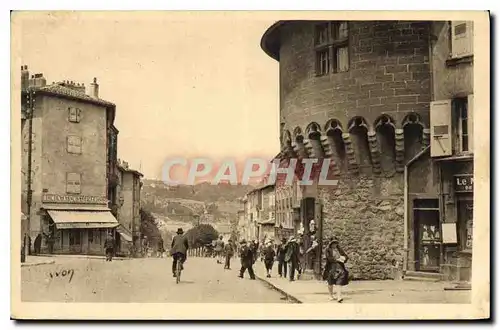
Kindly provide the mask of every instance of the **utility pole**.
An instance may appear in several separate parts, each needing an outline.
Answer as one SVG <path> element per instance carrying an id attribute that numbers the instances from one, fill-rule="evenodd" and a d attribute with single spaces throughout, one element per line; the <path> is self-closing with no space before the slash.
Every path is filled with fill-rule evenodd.
<path id="1" fill-rule="evenodd" d="M 26 216 L 27 222 L 27 233 L 30 237 L 31 225 L 31 216 L 32 194 L 32 160 L 33 128 L 33 113 L 35 105 L 35 91 L 29 88 L 27 95 L 27 106 L 26 111 L 28 122 L 28 156 L 27 187 L 27 212 Z M 29 246 L 26 246 L 26 242 L 23 236 L 23 244 L 25 252 L 27 256 L 29 252 Z"/>

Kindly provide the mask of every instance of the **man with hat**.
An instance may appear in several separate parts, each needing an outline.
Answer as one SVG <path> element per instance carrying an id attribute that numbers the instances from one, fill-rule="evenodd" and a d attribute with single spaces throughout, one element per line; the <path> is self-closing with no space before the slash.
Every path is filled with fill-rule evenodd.
<path id="1" fill-rule="evenodd" d="M 230 259 L 233 257 L 234 253 L 234 248 L 233 243 L 231 239 L 229 239 L 227 244 L 224 245 L 225 263 L 224 269 L 226 269 L 230 270 Z"/>
<path id="2" fill-rule="evenodd" d="M 172 255 L 173 259 L 172 269 L 173 277 L 176 277 L 176 270 L 177 262 L 181 262 L 181 270 L 183 270 L 183 264 L 186 260 L 187 256 L 187 251 L 189 247 L 187 238 L 184 235 L 183 228 L 178 228 L 177 235 L 173 238 L 171 246 L 170 254 Z"/>
<path id="3" fill-rule="evenodd" d="M 278 273 L 280 277 L 282 277 L 286 278 L 287 276 L 287 264 L 285 261 L 285 256 L 287 247 L 287 243 L 286 238 L 283 237 L 281 240 L 281 244 L 279 244 L 277 249 L 278 269 Z"/>
<path id="4" fill-rule="evenodd" d="M 253 268 L 254 258 L 254 254 L 251 248 L 247 246 L 247 242 L 243 239 L 240 243 L 241 245 L 240 253 L 241 263 L 241 267 L 239 277 L 242 278 L 244 277 L 244 273 L 247 269 L 251 280 L 255 280 L 255 276 Z"/>

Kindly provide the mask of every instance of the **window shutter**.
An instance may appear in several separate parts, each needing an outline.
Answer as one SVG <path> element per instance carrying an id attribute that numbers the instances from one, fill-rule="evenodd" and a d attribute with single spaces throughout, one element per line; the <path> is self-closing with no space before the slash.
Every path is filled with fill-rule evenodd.
<path id="1" fill-rule="evenodd" d="M 80 174 L 78 173 L 67 173 L 66 186 L 67 184 L 67 193 L 74 193 L 79 194 L 81 185 L 80 180 Z"/>
<path id="2" fill-rule="evenodd" d="M 452 146 L 451 123 L 451 100 L 443 100 L 441 101 L 437 101 L 431 102 L 430 111 L 431 135 L 431 157 L 449 156 L 452 155 Z"/>
<path id="3" fill-rule="evenodd" d="M 467 104 L 468 108 L 467 114 L 468 112 L 468 122 L 467 120 L 468 126 L 468 142 L 469 150 L 470 152 L 474 152 L 474 146 L 473 142 L 474 138 L 473 130 L 474 126 L 473 122 L 474 106 L 474 95 L 472 94 L 468 96 L 468 100 Z"/>
<path id="4" fill-rule="evenodd" d="M 452 21 L 451 24 L 452 51 L 452 57 L 454 58 L 468 56 L 473 54 L 473 38 L 472 21 Z"/>

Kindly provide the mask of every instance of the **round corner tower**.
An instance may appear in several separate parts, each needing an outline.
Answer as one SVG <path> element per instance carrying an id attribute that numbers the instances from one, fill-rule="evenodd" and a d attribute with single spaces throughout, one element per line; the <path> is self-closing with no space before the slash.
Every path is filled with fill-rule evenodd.
<path id="1" fill-rule="evenodd" d="M 331 158 L 334 174 L 340 179 L 337 186 L 317 187 L 314 194 L 322 203 L 322 239 L 336 235 L 350 257 L 350 268 L 354 279 L 390 279 L 395 265 L 402 264 L 404 252 L 404 165 L 429 144 L 429 107 L 431 99 L 430 46 L 430 22 L 390 21 L 279 21 L 270 27 L 262 37 L 261 47 L 270 56 L 279 61 L 280 83 L 280 121 L 282 154 L 298 158 Z"/>

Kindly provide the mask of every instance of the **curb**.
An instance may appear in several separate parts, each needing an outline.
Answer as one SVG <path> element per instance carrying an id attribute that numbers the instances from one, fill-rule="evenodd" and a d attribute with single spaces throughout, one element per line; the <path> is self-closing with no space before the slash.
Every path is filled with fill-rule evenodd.
<path id="1" fill-rule="evenodd" d="M 294 302 L 295 303 L 302 304 L 303 302 L 294 296 L 286 292 L 280 288 L 276 285 L 260 276 L 259 276 L 256 274 L 255 273 L 255 277 L 273 289 L 281 293 L 282 294 L 288 299 Z"/>
<path id="2" fill-rule="evenodd" d="M 80 259 L 105 259 L 105 256 L 84 255 L 37 255 L 38 257 L 57 258 Z M 148 259 L 146 258 L 135 258 L 117 257 L 113 257 L 113 260 L 123 260 L 142 259 Z"/>
<path id="3" fill-rule="evenodd" d="M 25 263 L 21 263 L 21 267 L 29 267 L 33 266 L 44 265 L 55 264 L 55 261 L 53 260 L 51 261 L 44 262 L 32 263 L 27 264 Z"/>

